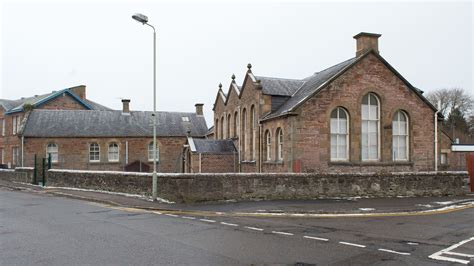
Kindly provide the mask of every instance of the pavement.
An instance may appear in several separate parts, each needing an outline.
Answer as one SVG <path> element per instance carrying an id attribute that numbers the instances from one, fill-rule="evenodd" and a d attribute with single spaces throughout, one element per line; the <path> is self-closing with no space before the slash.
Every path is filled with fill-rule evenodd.
<path id="1" fill-rule="evenodd" d="M 234 201 L 230 200 L 226 201 L 189 204 L 154 202 L 144 196 L 115 193 L 103 191 L 80 190 L 73 188 L 45 187 L 23 183 L 0 180 L 0 187 L 6 187 L 11 189 L 65 197 L 89 201 L 127 208 L 176 212 L 200 212 L 208 214 L 243 216 L 300 216 L 313 217 L 345 215 L 351 216 L 386 214 L 398 215 L 426 213 L 449 210 L 455 207 L 461 208 L 474 205 L 474 192 L 461 196 L 439 197 L 407 197 L 385 198 L 363 198 L 357 197 L 302 200 Z"/>

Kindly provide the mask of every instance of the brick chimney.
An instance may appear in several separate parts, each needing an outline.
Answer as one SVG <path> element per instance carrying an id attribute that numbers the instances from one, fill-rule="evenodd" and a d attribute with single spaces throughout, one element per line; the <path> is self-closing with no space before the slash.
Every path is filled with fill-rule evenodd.
<path id="1" fill-rule="evenodd" d="M 203 114 L 203 105 L 205 105 L 201 103 L 197 103 L 196 105 L 195 103 L 196 113 L 196 114 L 202 116 Z"/>
<path id="2" fill-rule="evenodd" d="M 122 114 L 130 114 L 130 109 L 129 105 L 130 101 L 129 99 L 122 99 L 122 100 L 123 107 Z"/>
<path id="3" fill-rule="evenodd" d="M 378 38 L 381 37 L 381 34 L 362 32 L 352 37 L 357 40 L 355 41 L 357 42 L 356 55 L 357 57 L 361 55 L 370 50 L 374 50 L 377 53 L 379 53 L 378 46 Z"/>
<path id="4" fill-rule="evenodd" d="M 84 85 L 81 85 L 77 86 L 69 88 L 69 90 L 70 90 L 80 98 L 82 99 L 86 99 L 86 86 Z"/>

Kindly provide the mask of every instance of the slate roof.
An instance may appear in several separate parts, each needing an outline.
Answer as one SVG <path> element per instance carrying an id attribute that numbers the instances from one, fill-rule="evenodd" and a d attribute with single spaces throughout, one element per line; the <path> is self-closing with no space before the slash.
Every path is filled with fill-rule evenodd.
<path id="1" fill-rule="evenodd" d="M 153 135 L 152 128 L 152 112 L 133 111 L 128 115 L 123 114 L 120 110 L 115 111 L 91 110 L 51 110 L 35 109 L 30 114 L 23 130 L 23 136 L 28 137 L 150 137 Z M 199 116 L 194 113 L 174 112 L 157 112 L 157 136 L 187 136 L 190 129 L 192 136 L 204 136 L 208 130 L 204 116 Z M 189 122 L 183 121 L 182 117 L 188 117 Z"/>
<path id="2" fill-rule="evenodd" d="M 259 79 L 262 86 L 262 90 L 263 94 L 281 96 L 290 96 L 294 94 L 303 84 L 305 80 L 292 79 L 276 78 L 272 77 L 254 76 L 258 81 Z"/>
<path id="3" fill-rule="evenodd" d="M 190 138 L 190 142 L 192 141 L 194 144 L 194 148 L 193 152 L 201 153 L 214 154 L 229 154 L 236 153 L 237 151 L 232 140 L 220 139 L 219 140 L 211 139 Z"/>

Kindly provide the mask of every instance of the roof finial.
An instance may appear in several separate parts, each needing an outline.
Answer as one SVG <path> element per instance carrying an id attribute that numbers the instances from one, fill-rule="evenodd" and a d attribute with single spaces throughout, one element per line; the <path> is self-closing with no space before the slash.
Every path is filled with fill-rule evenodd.
<path id="1" fill-rule="evenodd" d="M 235 80 L 235 74 L 231 74 L 233 75 L 231 77 L 234 82 Z"/>
<path id="2" fill-rule="evenodd" d="M 222 83 L 219 83 L 218 87 L 219 85 L 219 89 L 222 89 Z"/>
<path id="3" fill-rule="evenodd" d="M 250 71 L 252 67 L 251 63 L 248 63 L 247 67 L 249 71 Z"/>

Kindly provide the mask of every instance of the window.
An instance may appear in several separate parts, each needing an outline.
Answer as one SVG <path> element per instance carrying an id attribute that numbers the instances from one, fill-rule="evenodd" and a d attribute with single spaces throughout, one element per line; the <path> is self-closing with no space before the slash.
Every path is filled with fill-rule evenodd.
<path id="1" fill-rule="evenodd" d="M 234 128 L 233 134 L 234 132 L 234 137 L 238 137 L 238 115 L 237 110 L 234 114 L 234 119 L 233 130 Z"/>
<path id="2" fill-rule="evenodd" d="M 362 106 L 362 123 L 361 146 L 362 148 L 361 153 L 363 161 L 374 160 L 378 160 L 379 158 L 380 139 L 379 120 L 380 115 L 379 114 L 379 100 L 375 94 L 370 93 L 363 97 Z"/>
<path id="3" fill-rule="evenodd" d="M 49 158 L 49 154 L 51 154 L 51 162 L 53 163 L 57 163 L 58 161 L 58 148 L 57 144 L 53 143 L 49 143 L 46 148 L 46 158 Z"/>
<path id="4" fill-rule="evenodd" d="M 405 112 L 401 111 L 397 111 L 393 117 L 392 126 L 392 133 L 393 139 L 392 143 L 393 161 L 401 161 L 408 160 L 409 146 L 409 138 L 408 134 L 409 130 L 408 117 Z"/>
<path id="5" fill-rule="evenodd" d="M 221 118 L 221 123 L 219 135 L 220 138 L 223 139 L 225 138 L 224 133 L 224 128 L 225 124 L 224 117 L 223 115 Z"/>
<path id="6" fill-rule="evenodd" d="M 4 164 L 5 162 L 4 163 L 4 158 L 5 154 L 4 153 L 4 149 L 2 149 L 4 148 L 0 149 L 0 164 Z"/>
<path id="7" fill-rule="evenodd" d="M 109 144 L 108 149 L 108 161 L 111 162 L 118 162 L 119 160 L 119 147 L 117 143 L 113 142 Z"/>
<path id="8" fill-rule="evenodd" d="M 253 105 L 251 107 L 251 124 L 250 129 L 251 139 L 250 146 L 251 144 L 251 149 L 250 149 L 252 154 L 251 155 L 252 160 L 255 160 L 256 149 L 255 144 L 255 134 L 256 122 L 256 118 L 255 109 Z"/>
<path id="9" fill-rule="evenodd" d="M 440 156 L 440 164 L 443 165 L 447 165 L 448 163 L 447 156 L 448 158 L 447 154 L 448 155 L 447 153 L 441 153 Z"/>
<path id="10" fill-rule="evenodd" d="M 17 115 L 17 131 L 16 129 L 17 133 L 20 132 L 21 124 L 21 120 L 22 118 L 20 114 L 18 117 Z"/>
<path id="11" fill-rule="evenodd" d="M 91 143 L 89 149 L 89 161 L 92 162 L 100 162 L 100 146 L 96 143 Z"/>
<path id="12" fill-rule="evenodd" d="M 231 115 L 229 114 L 227 118 L 227 138 L 231 138 L 232 137 L 231 132 Z"/>
<path id="13" fill-rule="evenodd" d="M 150 142 L 148 146 L 148 159 L 149 161 L 153 161 L 154 160 L 153 155 L 153 142 Z M 159 161 L 159 151 L 158 142 L 156 145 L 156 161 Z"/>
<path id="14" fill-rule="evenodd" d="M 0 125 L 1 129 L 0 129 L 2 137 L 3 136 L 5 136 L 5 119 L 0 119 Z"/>
<path id="15" fill-rule="evenodd" d="M 17 166 L 19 162 L 19 147 L 13 147 L 12 150 L 12 164 L 15 166 Z"/>
<path id="16" fill-rule="evenodd" d="M 218 136 L 219 130 L 219 119 L 216 119 L 215 126 L 214 131 L 215 129 L 215 139 L 219 139 L 219 134 Z"/>
<path id="17" fill-rule="evenodd" d="M 241 133 L 242 138 L 241 142 L 242 148 L 242 159 L 244 160 L 246 159 L 247 145 L 247 116 L 246 109 L 244 108 L 242 112 L 242 127 L 241 125 L 242 135 Z"/>
<path id="18" fill-rule="evenodd" d="M 266 160 L 269 161 L 271 160 L 271 134 L 269 130 L 268 129 L 265 133 L 265 148 Z"/>
<path id="19" fill-rule="evenodd" d="M 277 158 L 280 162 L 281 161 L 283 160 L 283 132 L 281 128 L 278 128 L 277 131 Z"/>
<path id="20" fill-rule="evenodd" d="M 12 118 L 12 134 L 15 135 L 16 135 L 17 131 L 17 118 L 18 117 L 14 116 Z"/>
<path id="21" fill-rule="evenodd" d="M 345 109 L 340 107 L 338 107 L 332 111 L 330 117 L 330 129 L 331 157 L 331 161 L 343 161 L 348 160 L 349 156 L 349 136 L 348 115 Z"/>
<path id="22" fill-rule="evenodd" d="M 183 122 L 190 122 L 189 117 L 185 116 L 183 116 L 181 117 Z"/>

